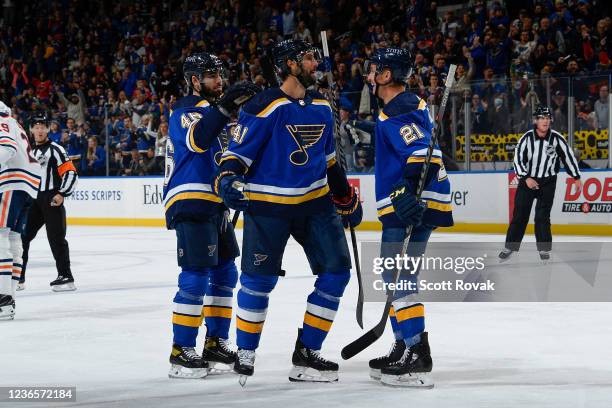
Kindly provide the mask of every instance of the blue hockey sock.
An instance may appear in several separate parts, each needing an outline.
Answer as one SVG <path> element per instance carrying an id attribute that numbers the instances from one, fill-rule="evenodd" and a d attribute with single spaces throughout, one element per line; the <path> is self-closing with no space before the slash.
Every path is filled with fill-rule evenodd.
<path id="1" fill-rule="evenodd" d="M 269 300 L 269 295 L 275 286 L 278 280 L 278 275 L 252 275 L 243 272 L 240 277 L 241 287 L 237 296 L 238 309 L 236 313 L 237 342 L 237 346 L 242 349 L 254 350 L 258 347 L 267 312 Z"/>
<path id="2" fill-rule="evenodd" d="M 395 339 L 400 341 L 403 337 L 395 314 L 395 310 L 393 306 L 391 306 L 389 313 L 389 319 L 391 324 Z"/>
<path id="3" fill-rule="evenodd" d="M 334 319 L 339 305 L 340 299 L 350 278 L 350 271 L 344 271 L 340 273 L 323 273 L 319 274 L 315 283 L 315 290 L 308 296 L 307 303 L 307 308 L 304 316 L 303 327 L 301 338 L 302 343 L 308 348 L 316 350 L 320 350 L 323 342 L 331 328 Z"/>
<path id="4" fill-rule="evenodd" d="M 218 266 L 211 268 L 209 275 L 209 281 L 206 290 L 204 301 L 204 305 L 202 313 L 205 319 L 207 330 L 206 336 L 227 339 L 232 315 L 232 304 L 233 290 L 236 285 L 238 274 L 233 258 L 232 260 L 222 262 Z"/>
<path id="5" fill-rule="evenodd" d="M 179 289 L 174 298 L 174 310 L 172 319 L 174 338 L 173 343 L 184 347 L 195 347 L 198 330 L 202 323 L 202 312 L 203 298 L 208 278 L 205 270 L 187 270 L 183 269 L 178 278 L 178 283 Z"/>
<path id="6" fill-rule="evenodd" d="M 420 303 L 408 303 L 399 301 L 395 301 L 393 304 L 395 311 L 395 313 L 402 337 L 408 346 L 411 346 L 415 336 L 420 335 L 425 329 L 424 306 Z M 416 337 L 417 342 L 418 342 L 419 337 Z"/>

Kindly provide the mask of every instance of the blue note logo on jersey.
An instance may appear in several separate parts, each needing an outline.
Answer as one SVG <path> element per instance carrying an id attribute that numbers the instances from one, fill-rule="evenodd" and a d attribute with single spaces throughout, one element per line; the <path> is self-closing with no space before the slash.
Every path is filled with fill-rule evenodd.
<path id="1" fill-rule="evenodd" d="M 255 253 L 254 256 L 255 259 L 254 264 L 255 266 L 259 266 L 268 259 L 268 255 L 263 254 L 259 254 Z"/>
<path id="2" fill-rule="evenodd" d="M 307 149 L 316 144 L 321 138 L 324 132 L 325 124 L 311 124 L 307 125 L 285 125 L 298 147 L 299 148 L 291 153 L 289 159 L 295 165 L 301 166 L 306 164 L 309 160 Z"/>

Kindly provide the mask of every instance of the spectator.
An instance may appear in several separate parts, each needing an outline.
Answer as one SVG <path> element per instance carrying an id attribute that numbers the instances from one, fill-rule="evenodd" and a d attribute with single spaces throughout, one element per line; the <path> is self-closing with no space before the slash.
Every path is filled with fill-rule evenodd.
<path id="1" fill-rule="evenodd" d="M 74 86 L 77 90 L 77 94 L 72 94 L 69 99 L 66 98 L 63 92 L 58 90 L 57 94 L 62 102 L 64 103 L 67 108 L 67 113 L 69 118 L 73 119 L 77 125 L 82 125 L 85 121 L 86 108 L 85 101 L 85 97 L 78 83 L 75 83 Z"/>
<path id="2" fill-rule="evenodd" d="M 291 2 L 286 2 L 284 6 L 284 11 L 282 15 L 282 19 L 283 35 L 286 38 L 290 38 L 294 35 L 295 31 L 295 13 L 292 8 Z"/>
<path id="3" fill-rule="evenodd" d="M 471 134 L 487 134 L 491 133 L 491 131 L 487 116 L 487 104 L 483 102 L 478 94 L 473 94 L 471 100 L 471 111 L 472 125 Z"/>
<path id="4" fill-rule="evenodd" d="M 510 130 L 509 116 L 510 116 L 509 112 L 502 94 L 497 94 L 493 99 L 492 104 L 489 105 L 488 116 L 488 120 L 490 127 L 490 134 L 508 134 Z"/>
<path id="5" fill-rule="evenodd" d="M 596 120 L 597 129 L 608 129 L 610 132 L 609 125 L 609 90 L 607 86 L 601 86 L 599 90 L 599 99 L 595 100 L 594 108 Z"/>
<path id="6" fill-rule="evenodd" d="M 61 143 L 62 136 L 62 132 L 57 121 L 52 121 L 50 125 L 50 130 L 48 134 L 48 138 L 53 142 L 57 143 Z"/>
<path id="7" fill-rule="evenodd" d="M 144 163 L 144 159 L 141 157 L 136 148 L 133 148 L 129 153 L 127 157 L 129 158 L 127 166 L 125 166 L 123 176 L 144 176 L 145 174 Z M 122 152 L 123 162 L 126 163 L 125 157 Z"/>
<path id="8" fill-rule="evenodd" d="M 81 168 L 84 176 L 101 176 L 105 174 L 106 154 L 104 148 L 98 145 L 98 139 L 94 136 L 90 136 L 88 140 L 87 150 Z"/>

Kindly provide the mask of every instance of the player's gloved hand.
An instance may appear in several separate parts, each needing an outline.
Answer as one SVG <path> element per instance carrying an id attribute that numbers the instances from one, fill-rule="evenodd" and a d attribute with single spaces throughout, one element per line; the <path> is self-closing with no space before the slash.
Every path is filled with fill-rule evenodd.
<path id="1" fill-rule="evenodd" d="M 341 217 L 344 228 L 348 228 L 349 226 L 356 227 L 361 223 L 363 214 L 361 203 L 355 189 L 351 187 L 348 195 L 344 197 L 332 197 L 337 212 Z"/>
<path id="2" fill-rule="evenodd" d="M 245 81 L 238 82 L 230 86 L 222 95 L 217 104 L 223 114 L 227 116 L 235 112 L 245 103 L 251 98 L 262 90 L 260 87 L 251 82 Z"/>
<path id="3" fill-rule="evenodd" d="M 395 212 L 398 217 L 399 218 L 408 225 L 418 226 L 421 222 L 424 213 L 426 208 L 424 204 L 418 201 L 415 195 L 411 190 L 410 184 L 404 181 L 401 181 L 394 186 L 390 195 L 391 201 Z"/>
<path id="4" fill-rule="evenodd" d="M 248 198 L 243 194 L 244 184 L 244 177 L 231 172 L 222 172 L 217 178 L 215 185 L 215 189 L 217 193 L 228 207 L 237 210 L 246 210 L 248 207 Z"/>

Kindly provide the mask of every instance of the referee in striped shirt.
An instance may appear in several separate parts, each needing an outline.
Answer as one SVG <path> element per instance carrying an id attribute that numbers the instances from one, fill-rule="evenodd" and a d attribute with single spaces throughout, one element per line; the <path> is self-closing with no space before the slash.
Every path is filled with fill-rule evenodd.
<path id="1" fill-rule="evenodd" d="M 25 232 L 22 236 L 23 246 L 23 268 L 18 290 L 23 288 L 30 244 L 42 226 L 46 225 L 47 235 L 58 273 L 58 277 L 50 283 L 52 290 L 57 292 L 75 290 L 74 279 L 70 268 L 69 247 L 66 238 L 66 212 L 63 204 L 64 198 L 72 194 L 75 188 L 78 178 L 76 169 L 62 146 L 48 139 L 49 121 L 45 115 L 34 117 L 30 124 L 35 143 L 32 153 L 42 167 L 41 181 L 38 196 L 29 211 Z"/>
<path id="2" fill-rule="evenodd" d="M 542 260 L 549 260 L 552 246 L 552 239 L 550 218 L 555 192 L 557 175 L 562 161 L 568 174 L 573 178 L 579 192 L 582 188 L 578 163 L 571 149 L 562 135 L 551 129 L 552 111 L 546 106 L 538 105 L 534 112 L 534 128 L 525 133 L 520 139 L 515 149 L 514 166 L 519 182 L 515 197 L 513 216 L 506 235 L 505 249 L 498 255 L 501 261 L 507 260 L 512 253 L 519 250 L 530 216 L 533 201 L 537 200 L 535 212 L 535 233 L 539 255 Z"/>

